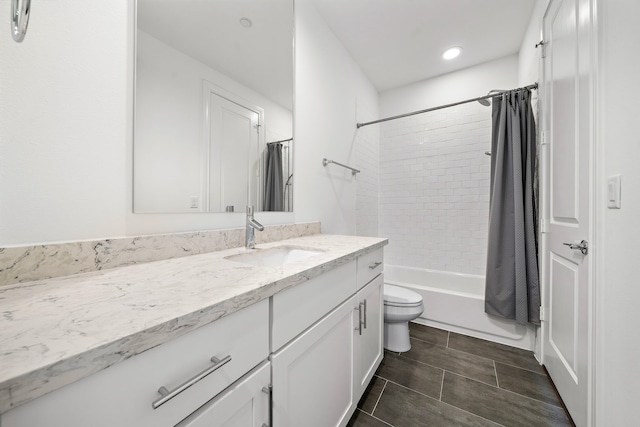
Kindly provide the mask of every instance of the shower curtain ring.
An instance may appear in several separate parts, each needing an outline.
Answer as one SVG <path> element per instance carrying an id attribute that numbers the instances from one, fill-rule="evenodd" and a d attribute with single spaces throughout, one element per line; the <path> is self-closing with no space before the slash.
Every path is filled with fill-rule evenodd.
<path id="1" fill-rule="evenodd" d="M 12 0 L 11 21 L 11 30 L 13 39 L 17 42 L 21 42 L 24 40 L 27 30 L 30 12 L 30 0 Z"/>

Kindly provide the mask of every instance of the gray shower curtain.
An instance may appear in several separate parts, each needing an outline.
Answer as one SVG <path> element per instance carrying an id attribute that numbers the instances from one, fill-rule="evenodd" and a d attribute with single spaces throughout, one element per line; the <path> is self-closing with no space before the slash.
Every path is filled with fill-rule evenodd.
<path id="1" fill-rule="evenodd" d="M 266 162 L 265 185 L 264 205 L 263 208 L 264 211 L 284 211 L 284 195 L 283 176 L 282 153 L 282 143 L 271 143 L 267 145 Z"/>
<path id="2" fill-rule="evenodd" d="M 536 132 L 531 103 L 531 93 L 528 89 L 507 93 L 493 98 L 492 123 L 491 177 L 489 227 L 485 297 L 485 313 L 515 320 L 521 324 L 531 323 L 539 324 L 540 297 L 537 252 L 537 239 L 536 196 L 534 188 L 536 157 Z"/>

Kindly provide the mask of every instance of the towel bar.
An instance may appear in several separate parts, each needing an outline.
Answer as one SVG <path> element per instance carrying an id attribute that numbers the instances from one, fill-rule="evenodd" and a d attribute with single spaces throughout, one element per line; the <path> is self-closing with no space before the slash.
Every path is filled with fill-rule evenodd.
<path id="1" fill-rule="evenodd" d="M 322 163 L 325 167 L 329 164 L 335 164 L 339 166 L 343 167 L 352 171 L 352 175 L 355 176 L 356 174 L 361 172 L 361 171 L 351 167 L 332 160 L 329 160 L 325 158 L 323 158 Z"/>

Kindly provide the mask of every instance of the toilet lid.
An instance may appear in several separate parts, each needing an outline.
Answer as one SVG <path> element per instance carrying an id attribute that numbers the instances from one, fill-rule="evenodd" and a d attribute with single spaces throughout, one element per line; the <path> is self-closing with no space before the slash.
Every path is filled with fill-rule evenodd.
<path id="1" fill-rule="evenodd" d="M 384 284 L 384 305 L 401 306 L 419 306 L 422 302 L 422 296 L 416 292 L 410 290 L 402 287 L 388 284 Z"/>

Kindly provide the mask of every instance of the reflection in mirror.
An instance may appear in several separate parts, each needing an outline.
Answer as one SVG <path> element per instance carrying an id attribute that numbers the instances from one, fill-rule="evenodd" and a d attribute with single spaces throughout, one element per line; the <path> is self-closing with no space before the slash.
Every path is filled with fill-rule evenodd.
<path id="1" fill-rule="evenodd" d="M 245 212 L 246 205 L 254 205 L 257 210 L 292 211 L 293 175 L 293 0 L 137 0 L 135 117 L 134 130 L 134 213 Z"/>

